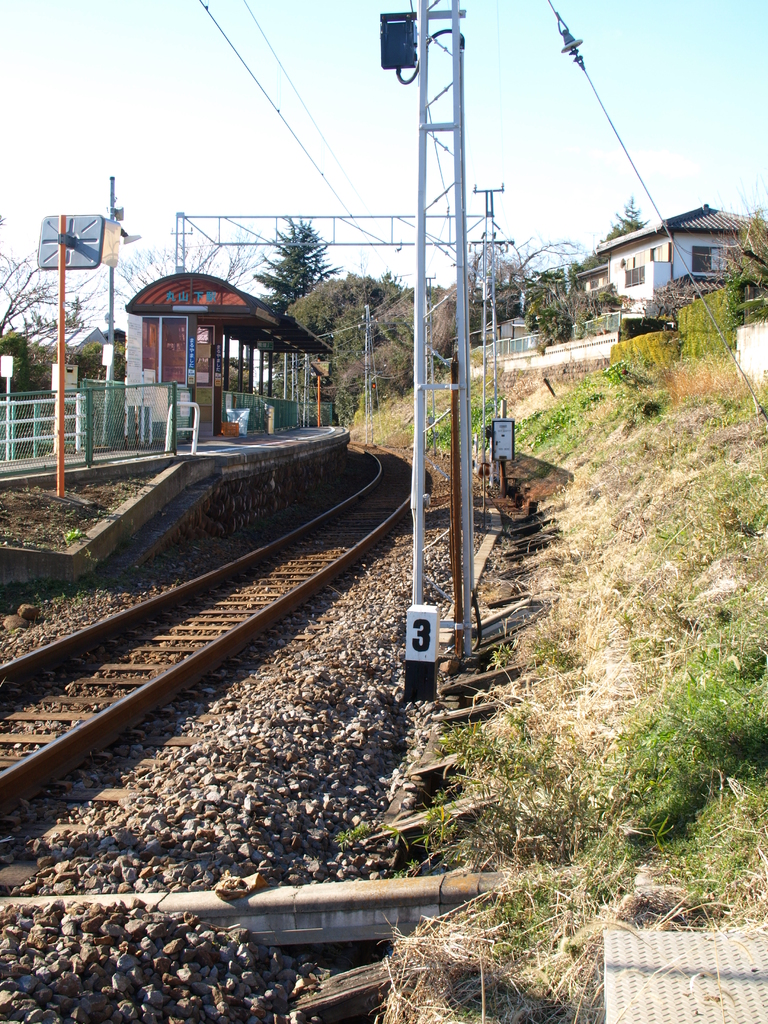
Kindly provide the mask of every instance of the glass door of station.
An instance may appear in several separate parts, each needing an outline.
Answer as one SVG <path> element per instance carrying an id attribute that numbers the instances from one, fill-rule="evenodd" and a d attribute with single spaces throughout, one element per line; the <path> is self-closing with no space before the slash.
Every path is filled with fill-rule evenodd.
<path id="1" fill-rule="evenodd" d="M 212 436 L 213 428 L 214 345 L 214 326 L 198 326 L 196 337 L 195 368 L 196 390 L 196 400 L 200 408 L 200 435 Z"/>

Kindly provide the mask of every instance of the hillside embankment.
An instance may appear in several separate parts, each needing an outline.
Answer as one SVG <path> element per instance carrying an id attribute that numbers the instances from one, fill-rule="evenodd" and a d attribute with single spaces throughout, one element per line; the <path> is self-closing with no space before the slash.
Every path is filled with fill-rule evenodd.
<path id="1" fill-rule="evenodd" d="M 567 385 L 555 398 L 534 379 L 509 389 L 521 453 L 574 477 L 548 504 L 561 532 L 558 541 L 509 571 L 524 575 L 525 590 L 551 602 L 551 610 L 510 641 L 504 660 L 521 674 L 491 695 L 503 709 L 488 721 L 454 729 L 443 742 L 444 753 L 459 755 L 455 792 L 477 794 L 486 808 L 472 824 L 446 824 L 438 805 L 431 817 L 430 851 L 442 851 L 444 864 L 506 872 L 505 891 L 395 944 L 392 977 L 409 979 L 390 994 L 386 1024 L 454 1020 L 595 1022 L 602 1019 L 602 929 L 615 921 L 642 928 L 730 928 L 768 925 L 768 580 L 765 573 L 768 514 L 768 435 L 731 366 L 715 360 L 650 370 L 619 364 Z"/>

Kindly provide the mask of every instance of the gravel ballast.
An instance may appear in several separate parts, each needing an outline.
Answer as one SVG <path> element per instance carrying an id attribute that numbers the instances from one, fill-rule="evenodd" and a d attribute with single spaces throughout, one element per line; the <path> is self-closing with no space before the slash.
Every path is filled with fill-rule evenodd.
<path id="1" fill-rule="evenodd" d="M 339 971 L 341 964 L 321 969 L 312 953 L 294 950 L 294 955 L 253 942 L 246 928 L 214 928 L 191 914 L 162 914 L 137 906 L 64 905 L 60 902 L 25 912 L 12 907 L 0 911 L 2 978 L 0 982 L 0 1019 L 35 1024 L 51 1024 L 62 1019 L 75 1024 L 138 1022 L 158 1024 L 162 1021 L 242 1021 L 251 1024 L 303 1024 L 306 1016 L 289 1008 L 289 1000 L 314 989 L 322 977 Z"/>

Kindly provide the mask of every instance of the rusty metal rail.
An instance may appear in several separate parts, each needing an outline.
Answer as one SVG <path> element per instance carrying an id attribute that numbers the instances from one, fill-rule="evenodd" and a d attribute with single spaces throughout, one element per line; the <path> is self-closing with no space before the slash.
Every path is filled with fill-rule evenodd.
<path id="1" fill-rule="evenodd" d="M 0 772 L 0 813 L 7 813 L 22 798 L 33 796 L 51 781 L 73 769 L 91 753 L 112 743 L 121 733 L 139 723 L 149 711 L 170 701 L 180 690 L 189 687 L 250 644 L 256 635 L 288 614 L 350 566 L 394 527 L 408 509 L 408 497 L 392 510 L 396 498 L 390 486 L 380 500 L 364 501 L 386 476 L 379 460 L 375 479 L 354 496 L 294 532 L 223 567 L 0 667 L 0 679 L 28 680 L 149 621 L 161 631 L 149 647 L 133 646 L 127 656 L 134 657 L 137 652 L 158 652 L 161 657 L 184 655 L 181 660 L 166 666 L 154 661 L 127 661 L 102 665 L 91 680 L 77 679 L 71 685 L 87 683 L 96 688 L 133 687 L 124 697 L 46 698 L 79 706 L 111 701 L 108 706 L 93 713 L 56 738 L 33 732 L 4 735 L 18 744 L 44 744 Z M 234 588 L 232 595 L 211 599 L 206 609 L 173 626 L 157 626 L 156 618 L 215 589 L 272 560 L 272 575 Z M 74 720 L 80 712 L 60 714 L 44 709 L 12 717 L 33 723 Z M 287 584 L 285 590 L 254 611 L 253 602 L 265 599 L 275 581 Z M 286 561 L 287 569 L 273 557 L 298 546 L 299 551 Z M 136 672 L 158 671 L 146 683 Z M 351 533 L 360 538 L 342 548 L 343 539 Z M 230 616 L 241 619 L 227 629 Z M 307 545 L 304 540 L 313 534 L 316 543 Z M 303 558 L 309 568 L 301 568 Z"/>

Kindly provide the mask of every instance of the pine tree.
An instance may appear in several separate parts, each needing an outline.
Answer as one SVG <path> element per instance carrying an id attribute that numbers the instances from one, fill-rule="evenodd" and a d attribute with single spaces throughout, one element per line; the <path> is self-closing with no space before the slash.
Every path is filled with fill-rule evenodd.
<path id="1" fill-rule="evenodd" d="M 266 300 L 276 311 L 283 312 L 296 300 L 310 293 L 316 285 L 338 273 L 340 268 L 332 268 L 327 261 L 327 245 L 309 223 L 301 220 L 297 224 L 290 219 L 287 233 L 279 232 L 275 255 L 266 261 L 269 271 L 254 275 L 256 280 L 269 290 Z"/>
<path id="2" fill-rule="evenodd" d="M 623 213 L 616 213 L 617 220 L 612 222 L 611 229 L 604 241 L 609 241 L 641 229 L 647 225 L 648 221 L 641 220 L 640 215 L 640 210 L 635 204 L 635 199 L 633 195 L 625 205 Z"/>

